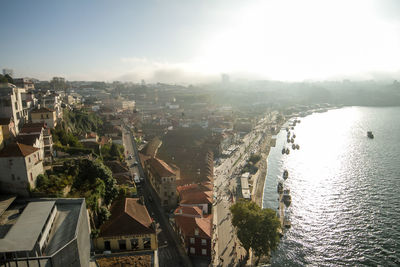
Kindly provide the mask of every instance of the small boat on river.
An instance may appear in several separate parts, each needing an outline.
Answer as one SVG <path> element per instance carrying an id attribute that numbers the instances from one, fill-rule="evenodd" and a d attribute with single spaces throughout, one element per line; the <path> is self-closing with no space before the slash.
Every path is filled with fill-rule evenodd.
<path id="1" fill-rule="evenodd" d="M 277 186 L 277 192 L 278 194 L 282 194 L 283 192 L 283 183 L 281 182 L 279 182 Z"/>
<path id="2" fill-rule="evenodd" d="M 291 202 L 290 190 L 288 189 L 286 189 L 283 191 L 282 202 L 284 202 L 285 206 L 288 207 L 290 206 Z"/>
<path id="3" fill-rule="evenodd" d="M 288 171 L 286 170 L 284 170 L 283 174 L 283 178 L 286 180 L 288 177 Z"/>
<path id="4" fill-rule="evenodd" d="M 373 139 L 374 139 L 374 135 L 373 135 L 372 131 L 368 131 L 367 134 L 368 138 Z"/>

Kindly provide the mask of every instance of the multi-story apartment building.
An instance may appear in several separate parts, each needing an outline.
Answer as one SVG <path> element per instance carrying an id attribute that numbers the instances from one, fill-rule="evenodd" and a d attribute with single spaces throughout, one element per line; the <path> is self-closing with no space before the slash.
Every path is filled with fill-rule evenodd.
<path id="1" fill-rule="evenodd" d="M 31 79 L 27 78 L 15 78 L 14 77 L 13 82 L 18 88 L 22 88 L 28 91 L 33 90 L 35 89 L 34 84 Z"/>
<path id="2" fill-rule="evenodd" d="M 146 160 L 145 163 L 147 174 L 147 176 L 150 181 L 152 186 L 157 193 L 161 201 L 161 205 L 168 210 L 176 207 L 177 203 L 176 181 L 180 179 L 180 172 L 177 167 L 173 168 L 165 162 L 155 157 Z"/>
<path id="3" fill-rule="evenodd" d="M 2 130 L 4 143 L 6 144 L 10 142 L 14 139 L 16 135 L 15 130 L 15 126 L 12 118 L 8 117 L 10 118 L 0 118 L 0 127 Z"/>
<path id="4" fill-rule="evenodd" d="M 199 207 L 184 207 L 180 206 L 175 210 L 174 214 L 175 228 L 189 256 L 202 257 L 206 258 L 210 260 L 211 258 L 211 251 L 212 229 L 212 214 L 205 215 Z"/>
<path id="5" fill-rule="evenodd" d="M 53 91 L 48 91 L 46 92 L 37 94 L 38 99 L 39 101 L 40 107 L 45 107 L 54 110 L 56 113 L 56 117 L 61 119 L 63 114 L 61 104 L 63 103 L 59 94 Z"/>
<path id="6" fill-rule="evenodd" d="M 18 143 L 11 143 L 4 148 L 0 152 L 0 190 L 6 193 L 12 193 L 24 196 L 29 196 L 29 188 L 36 188 L 36 179 L 38 175 L 44 173 L 42 158 L 40 158 L 40 150 L 32 146 Z"/>
<path id="7" fill-rule="evenodd" d="M 46 164 L 52 161 L 53 151 L 53 144 L 51 132 L 47 126 L 45 122 L 40 122 L 38 123 L 28 123 L 24 125 L 21 129 L 20 133 L 17 138 L 17 141 L 24 144 L 33 146 L 40 149 L 40 155 L 44 160 Z"/>
<path id="8" fill-rule="evenodd" d="M 18 135 L 20 127 L 28 120 L 28 113 L 23 107 L 22 102 L 22 98 L 21 93 L 25 93 L 25 89 L 18 88 L 14 85 L 9 83 L 7 84 L 0 84 L 0 118 L 12 118 L 15 126 L 15 131 Z"/>
<path id="9" fill-rule="evenodd" d="M 0 211 L 0 224 L 2 231 L 0 238 L 0 266 L 17 266 L 21 267 L 38 266 L 46 266 L 50 267 L 65 266 L 76 266 L 89 267 L 90 255 L 90 229 L 88 215 L 86 208 L 85 199 L 63 199 L 32 199 L 28 204 L 14 203 L 10 205 L 8 200 L 3 201 Z"/>
<path id="10" fill-rule="evenodd" d="M 31 119 L 33 123 L 36 123 L 45 122 L 49 128 L 55 128 L 57 124 L 57 118 L 56 111 L 50 108 L 44 107 L 39 107 L 41 108 L 37 108 L 31 111 Z"/>

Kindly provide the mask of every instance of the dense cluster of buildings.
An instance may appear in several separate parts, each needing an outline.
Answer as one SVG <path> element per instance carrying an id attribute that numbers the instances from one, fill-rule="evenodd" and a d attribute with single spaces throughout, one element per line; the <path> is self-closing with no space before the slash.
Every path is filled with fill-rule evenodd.
<path id="1" fill-rule="evenodd" d="M 85 199 L 51 198 L 33 198 L 31 192 L 36 186 L 37 177 L 54 167 L 55 162 L 62 157 L 74 157 L 53 144 L 54 129 L 63 124 L 64 113 L 83 109 L 87 112 L 97 114 L 104 122 L 101 132 L 87 132 L 78 137 L 80 143 L 85 149 L 100 152 L 102 146 L 114 144 L 123 145 L 123 127 L 129 127 L 134 132 L 137 146 L 140 151 L 138 158 L 145 179 L 156 195 L 155 199 L 168 217 L 168 221 L 188 256 L 203 259 L 209 263 L 212 256 L 213 216 L 212 212 L 213 196 L 213 167 L 218 157 L 227 157 L 240 141 L 241 136 L 251 130 L 256 118 L 250 113 L 242 113 L 228 105 L 216 105 L 195 88 L 164 84 L 140 85 L 113 83 L 67 82 L 62 77 L 54 77 L 49 83 L 25 78 L 13 79 L 13 83 L 0 83 L 0 265 L 13 266 L 89 266 L 90 250 L 109 265 L 115 263 L 115 258 L 124 256 L 147 255 L 153 265 L 158 247 L 157 227 L 148 210 L 143 196 L 137 195 L 116 200 L 107 208 L 111 216 L 100 226 L 90 242 L 93 220 L 91 212 L 87 210 Z M 141 181 L 126 162 L 118 160 L 103 161 L 111 171 L 119 187 L 135 188 Z M 172 157 L 165 157 L 166 153 L 157 153 L 162 144 L 162 138 L 172 132 L 178 134 L 169 138 Z M 179 135 L 185 129 L 193 129 Z"/>

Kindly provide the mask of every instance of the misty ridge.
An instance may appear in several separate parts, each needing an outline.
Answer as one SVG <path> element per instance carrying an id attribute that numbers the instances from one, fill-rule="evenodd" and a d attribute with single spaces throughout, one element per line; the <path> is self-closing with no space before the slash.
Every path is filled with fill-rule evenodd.
<path id="1" fill-rule="evenodd" d="M 385 81 L 358 81 L 345 80 L 341 81 L 301 82 L 261 81 L 245 81 L 214 83 L 199 85 L 170 85 L 162 83 L 144 85 L 140 85 L 131 83 L 119 83 L 115 88 L 117 93 L 131 94 L 135 95 L 146 94 L 159 93 L 163 91 L 166 93 L 170 90 L 177 90 L 187 95 L 186 103 L 209 103 L 219 105 L 230 105 L 238 107 L 252 106 L 281 108 L 296 105 L 309 105 L 325 103 L 333 105 L 356 106 L 396 106 L 400 105 L 400 83 L 396 80 L 391 82 Z"/>

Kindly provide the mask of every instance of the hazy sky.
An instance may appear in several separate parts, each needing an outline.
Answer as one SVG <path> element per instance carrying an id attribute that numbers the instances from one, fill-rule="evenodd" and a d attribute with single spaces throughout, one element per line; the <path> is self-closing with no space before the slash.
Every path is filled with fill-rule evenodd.
<path id="1" fill-rule="evenodd" d="M 381 78 L 400 79 L 400 0 L 325 0 L 261 1 L 226 0 L 136 1 L 34 0 L 5 0 L 1 2 L 0 28 L 0 68 L 12 68 L 16 76 L 25 76 L 46 79 L 60 75 L 70 80 L 115 80 L 160 82 L 199 82 L 219 79 L 221 73 L 228 73 L 234 79 L 308 80 L 352 78 L 363 79 Z"/>

